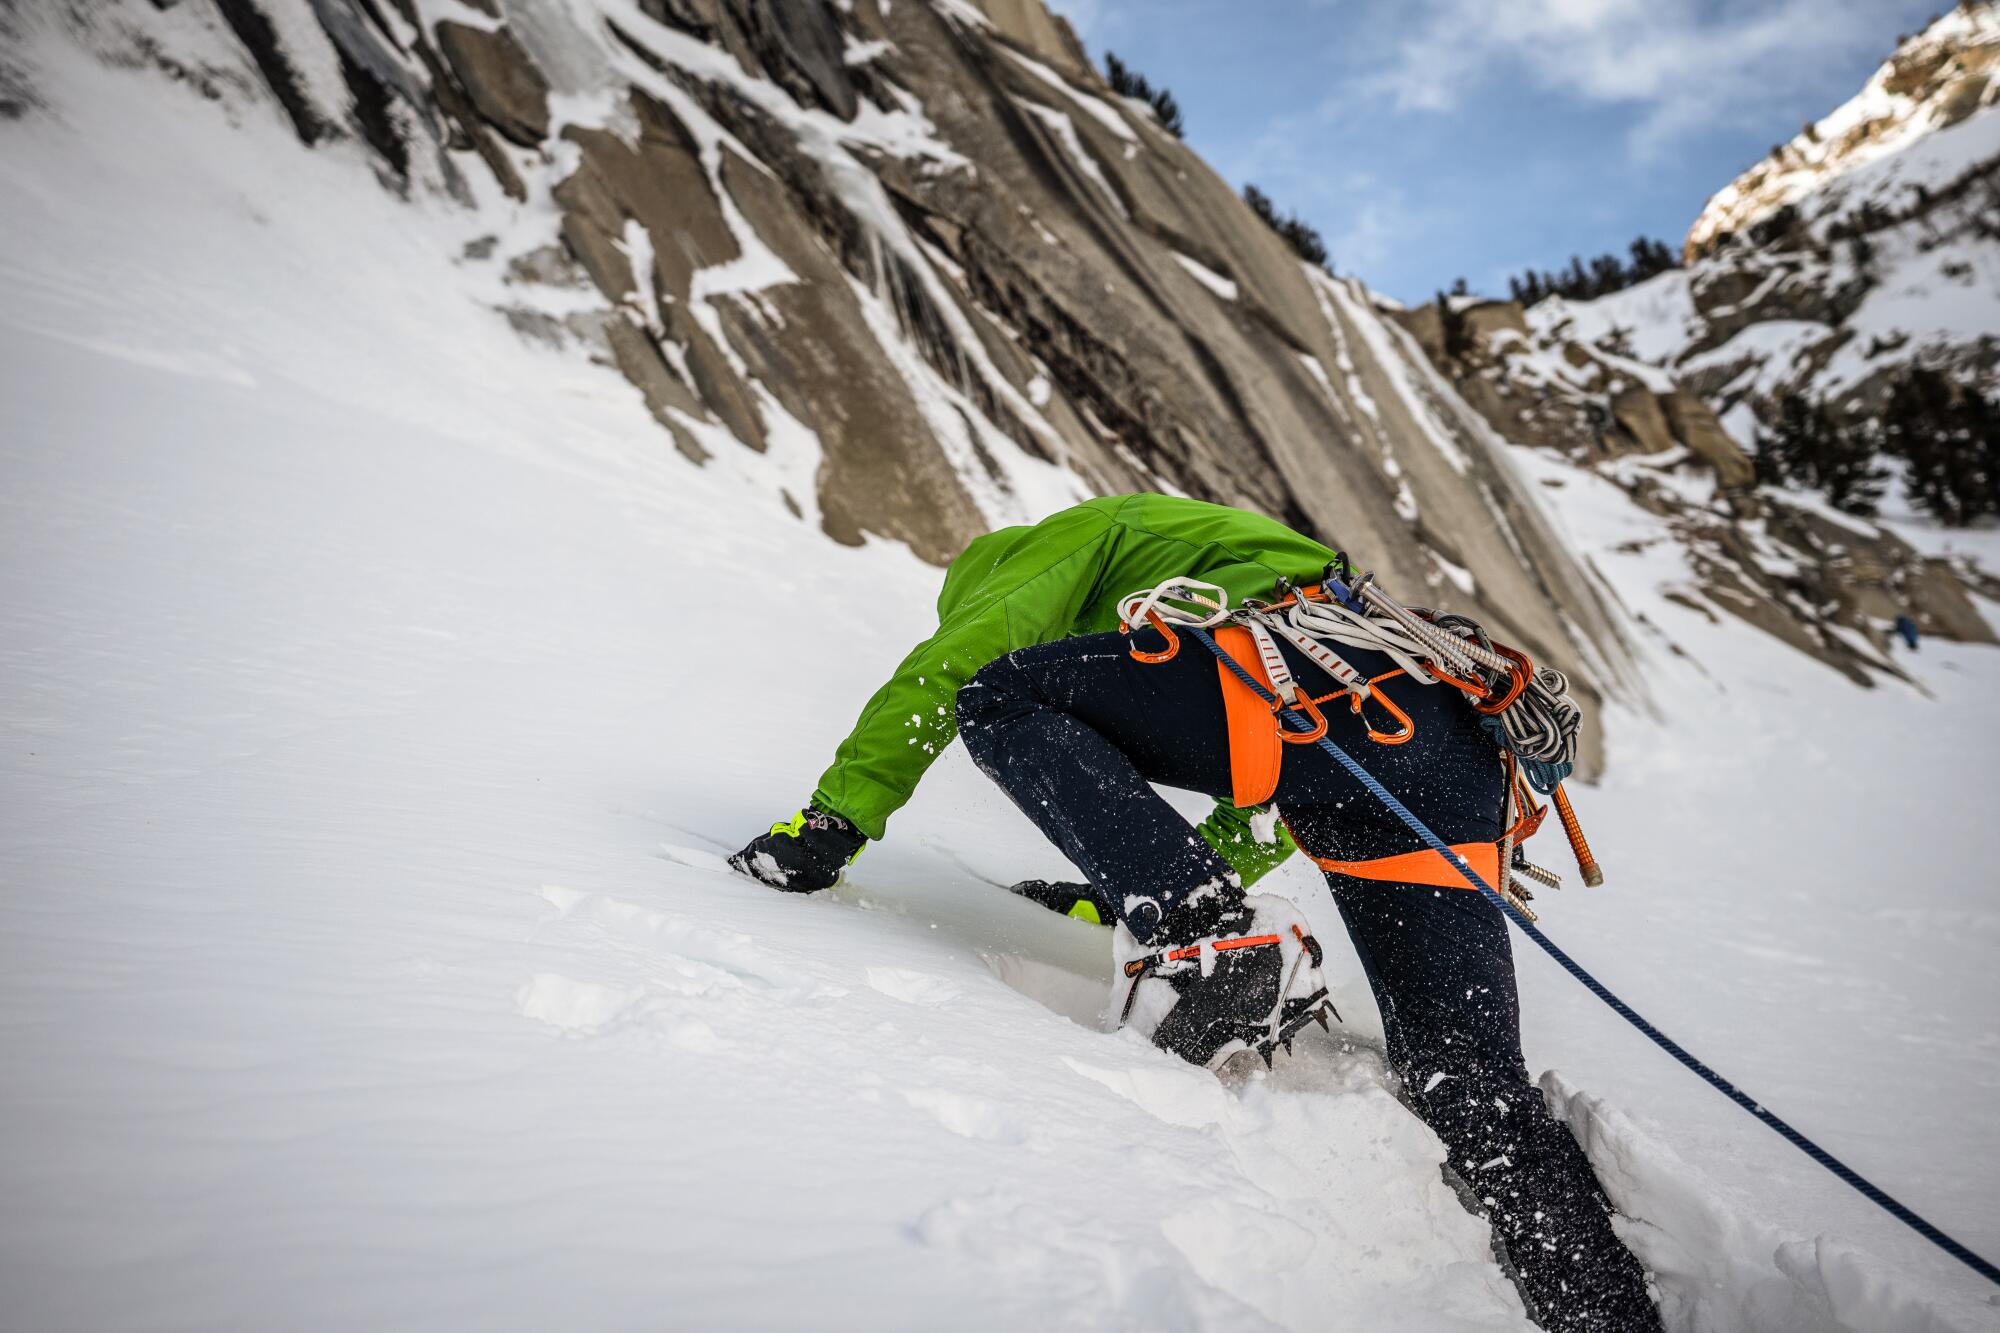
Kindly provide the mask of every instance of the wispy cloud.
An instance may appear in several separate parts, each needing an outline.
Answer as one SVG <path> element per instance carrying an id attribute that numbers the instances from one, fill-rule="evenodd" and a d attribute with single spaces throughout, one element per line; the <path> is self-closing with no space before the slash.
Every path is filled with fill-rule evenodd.
<path id="1" fill-rule="evenodd" d="M 1632 146 L 1642 154 L 1655 153 L 1681 136 L 1754 115 L 1788 98 L 1826 62 L 1882 49 L 1885 6 L 1878 0 L 1495 0 L 1414 0 L 1386 40 L 1379 73 L 1363 82 L 1364 95 L 1387 98 L 1399 111 L 1453 112 L 1495 81 L 1514 79 L 1588 103 L 1632 106 L 1641 111 Z"/>
<path id="2" fill-rule="evenodd" d="M 1068 20 L 1078 37 L 1087 44 L 1094 46 L 1099 45 L 1122 25 L 1124 16 L 1111 0 L 1056 0 L 1048 5 L 1051 11 Z"/>

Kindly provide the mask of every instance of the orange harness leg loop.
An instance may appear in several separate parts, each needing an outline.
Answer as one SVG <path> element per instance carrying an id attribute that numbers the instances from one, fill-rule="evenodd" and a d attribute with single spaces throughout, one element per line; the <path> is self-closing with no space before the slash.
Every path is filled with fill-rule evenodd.
<path id="1" fill-rule="evenodd" d="M 1218 660 L 1217 670 L 1224 701 L 1230 757 L 1233 801 L 1240 809 L 1261 805 L 1270 799 L 1278 784 L 1284 748 L 1278 721 L 1262 698 Z M 1270 684 L 1248 629 L 1235 625 L 1218 628 L 1213 634 L 1218 646 L 1268 688 Z"/>
<path id="2" fill-rule="evenodd" d="M 1307 854 L 1324 870 L 1366 880 L 1387 881 L 1443 888 L 1472 889 L 1472 885 L 1444 858 L 1432 850 L 1424 850 L 1363 861 L 1347 862 Z M 1462 859 L 1490 886 L 1499 887 L 1499 844 L 1491 842 L 1452 845 L 1452 851 Z"/>

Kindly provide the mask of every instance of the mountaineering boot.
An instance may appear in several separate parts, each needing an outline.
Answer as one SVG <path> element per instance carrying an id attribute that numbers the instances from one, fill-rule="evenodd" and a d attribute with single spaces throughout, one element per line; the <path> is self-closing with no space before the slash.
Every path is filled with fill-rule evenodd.
<path id="1" fill-rule="evenodd" d="M 1113 924 L 1120 918 L 1108 896 L 1089 883 L 1058 882 L 1039 880 L 1028 880 L 1011 885 L 1009 891 L 1058 913 L 1094 924 Z"/>
<path id="2" fill-rule="evenodd" d="M 1322 950 L 1295 905 L 1271 895 L 1249 895 L 1227 913 L 1216 930 L 1184 944 L 1140 945 L 1121 922 L 1115 933 L 1121 1025 L 1135 1028 L 1161 1049 L 1197 1065 L 1216 1070 L 1238 1051 L 1254 1050 L 1269 1064 L 1277 1047 L 1289 1048 L 1292 1037 L 1307 1021 L 1324 1021 L 1324 1012 L 1331 1007 L 1321 970 Z M 1158 935 L 1173 939 L 1171 917 Z"/>
<path id="3" fill-rule="evenodd" d="M 809 893 L 832 887 L 866 844 L 867 838 L 844 817 L 808 806 L 789 819 L 778 823 L 727 859 L 733 869 L 772 887 L 790 892 Z"/>

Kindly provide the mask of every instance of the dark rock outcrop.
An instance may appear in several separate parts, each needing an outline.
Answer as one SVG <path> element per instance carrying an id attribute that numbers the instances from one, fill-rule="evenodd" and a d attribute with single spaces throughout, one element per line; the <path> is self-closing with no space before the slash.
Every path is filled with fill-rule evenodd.
<path id="1" fill-rule="evenodd" d="M 504 137 L 523 148 L 539 144 L 549 131 L 548 83 L 510 32 L 505 27 L 489 30 L 443 21 L 435 26 L 439 48 L 462 84 L 475 110 Z"/>

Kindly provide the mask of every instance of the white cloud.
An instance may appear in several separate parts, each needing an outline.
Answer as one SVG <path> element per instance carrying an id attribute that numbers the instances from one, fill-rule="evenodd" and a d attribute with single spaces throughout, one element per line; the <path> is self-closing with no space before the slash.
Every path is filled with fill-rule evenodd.
<path id="1" fill-rule="evenodd" d="M 1048 0 L 1048 8 L 1055 14 L 1067 19 L 1079 38 L 1087 44 L 1094 46 L 1103 42 L 1108 32 L 1115 32 L 1122 22 L 1122 16 L 1114 9 L 1113 0 Z"/>
<path id="2" fill-rule="evenodd" d="M 1476 89 L 1493 80 L 1515 78 L 1589 103 L 1636 105 L 1644 110 L 1634 147 L 1654 152 L 1684 134 L 1767 109 L 1799 91 L 1830 60 L 1886 50 L 1885 31 L 1893 28 L 1881 0 L 1634 0 L 1418 0 L 1406 10 L 1381 73 L 1367 83 L 1368 94 L 1387 97 L 1402 111 L 1454 111 Z"/>

